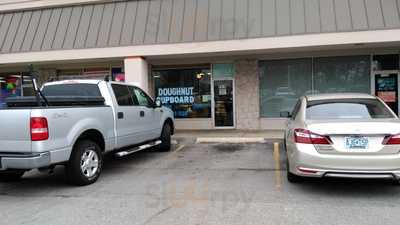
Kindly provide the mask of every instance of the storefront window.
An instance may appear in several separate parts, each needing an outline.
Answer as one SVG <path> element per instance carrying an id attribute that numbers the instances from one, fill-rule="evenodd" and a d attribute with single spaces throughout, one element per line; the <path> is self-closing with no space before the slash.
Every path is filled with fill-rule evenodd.
<path id="1" fill-rule="evenodd" d="M 287 111 L 292 111 L 298 97 L 306 94 L 327 93 L 359 92 L 364 93 L 370 93 L 370 56 L 346 56 L 344 57 L 325 57 L 310 59 L 276 60 L 260 62 L 260 111 L 262 117 L 268 117 L 275 118 L 280 116 L 280 112 Z"/>
<path id="2" fill-rule="evenodd" d="M 112 79 L 115 81 L 121 82 L 125 82 L 125 77 L 124 68 L 120 67 L 113 67 L 111 70 L 112 75 Z"/>
<path id="3" fill-rule="evenodd" d="M 58 70 L 57 73 L 56 77 L 52 77 L 52 80 L 59 80 L 80 79 L 85 79 L 102 80 L 106 78 L 109 75 L 111 79 L 119 81 L 124 81 L 125 79 L 124 73 L 122 68 L 116 68 L 104 67 L 100 67 L 98 68 L 92 68 L 74 69 Z"/>
<path id="4" fill-rule="evenodd" d="M 333 57 L 315 58 L 314 61 L 314 76 L 313 76 L 315 93 L 338 93 L 349 92 L 370 93 L 370 56 L 346 56 L 344 57 Z"/>
<path id="5" fill-rule="evenodd" d="M 24 75 L 24 73 L 16 73 L 12 74 L 0 74 L 0 109 L 6 107 L 6 98 L 11 97 L 25 96 L 29 96 L 33 95 L 33 91 L 31 78 L 28 76 Z"/>
<path id="6" fill-rule="evenodd" d="M 291 60 L 279 60 L 260 62 L 260 93 L 261 117 L 280 117 L 280 112 L 287 111 L 291 111 L 296 103 L 298 98 L 306 93 L 312 93 L 312 59 L 295 59 Z"/>
<path id="7" fill-rule="evenodd" d="M 28 75 L 23 75 L 22 78 L 22 95 L 25 96 L 34 96 L 35 94 L 35 90 L 34 92 L 32 77 Z"/>
<path id="8" fill-rule="evenodd" d="M 211 75 L 210 68 L 191 68 L 189 69 L 176 69 L 154 70 L 152 73 L 154 79 L 156 98 L 160 100 L 162 104 L 171 108 L 174 112 L 175 118 L 211 118 L 211 86 L 210 81 Z"/>
<path id="9" fill-rule="evenodd" d="M 6 76 L 1 76 L 0 79 L 1 92 L 0 95 L 0 108 L 4 108 L 6 103 L 5 102 L 6 98 L 11 97 L 21 96 L 21 79 L 19 75 L 10 75 Z"/>
<path id="10" fill-rule="evenodd" d="M 400 68 L 399 64 L 400 62 L 399 55 L 397 54 L 390 54 L 388 55 L 374 55 L 373 58 L 373 65 L 372 67 L 374 71 L 391 70 L 399 70 Z"/>
<path id="11" fill-rule="evenodd" d="M 83 73 L 82 69 L 66 69 L 64 70 L 57 70 L 57 75 L 56 73 L 55 77 L 51 77 L 50 80 L 62 80 L 75 79 L 79 79 L 79 77 L 82 77 L 82 73 Z"/>
<path id="12" fill-rule="evenodd" d="M 90 79 L 99 80 L 103 80 L 105 77 L 110 76 L 110 68 L 108 67 L 104 67 L 106 68 L 86 68 L 83 70 L 83 74 L 82 77 L 76 79 Z"/>

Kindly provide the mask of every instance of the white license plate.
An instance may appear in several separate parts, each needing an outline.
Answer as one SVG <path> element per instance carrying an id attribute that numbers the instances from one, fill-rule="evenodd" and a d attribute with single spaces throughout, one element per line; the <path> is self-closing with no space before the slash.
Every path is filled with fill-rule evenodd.
<path id="1" fill-rule="evenodd" d="M 345 147 L 348 149 L 367 149 L 368 147 L 369 141 L 367 137 L 346 137 L 345 140 Z"/>

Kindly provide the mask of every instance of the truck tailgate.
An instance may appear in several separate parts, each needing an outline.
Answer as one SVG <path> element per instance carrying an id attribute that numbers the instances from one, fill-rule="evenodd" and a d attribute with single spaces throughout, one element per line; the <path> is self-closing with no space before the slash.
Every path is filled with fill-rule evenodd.
<path id="1" fill-rule="evenodd" d="M 31 109 L 15 109 L 9 110 L 0 110 L 0 153 L 30 153 L 31 151 L 30 124 L 30 119 Z"/>

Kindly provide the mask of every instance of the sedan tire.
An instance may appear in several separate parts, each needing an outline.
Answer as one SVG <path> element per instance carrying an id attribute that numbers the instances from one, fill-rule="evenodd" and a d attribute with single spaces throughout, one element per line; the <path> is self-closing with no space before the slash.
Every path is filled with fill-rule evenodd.
<path id="1" fill-rule="evenodd" d="M 287 170 L 287 180 L 291 183 L 299 183 L 303 181 L 303 178 L 300 176 L 294 174 L 290 172 L 288 159 L 286 164 Z"/>

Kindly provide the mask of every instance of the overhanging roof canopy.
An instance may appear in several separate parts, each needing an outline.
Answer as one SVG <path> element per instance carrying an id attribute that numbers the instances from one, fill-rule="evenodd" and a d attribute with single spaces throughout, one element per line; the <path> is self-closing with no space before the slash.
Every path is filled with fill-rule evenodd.
<path id="1" fill-rule="evenodd" d="M 111 47 L 175 43 L 197 42 L 297 35 L 308 34 L 390 29 L 400 29 L 400 0 L 251 0 L 133 0 L 131 1 L 117 1 L 105 3 L 11 12 L 0 14 L 0 45 L 1 53 L 12 53 Z"/>

